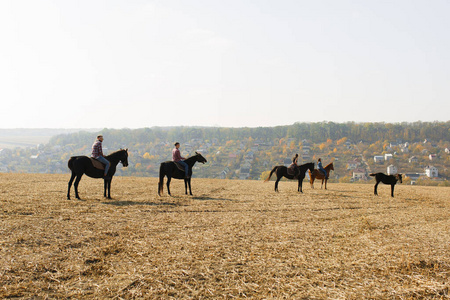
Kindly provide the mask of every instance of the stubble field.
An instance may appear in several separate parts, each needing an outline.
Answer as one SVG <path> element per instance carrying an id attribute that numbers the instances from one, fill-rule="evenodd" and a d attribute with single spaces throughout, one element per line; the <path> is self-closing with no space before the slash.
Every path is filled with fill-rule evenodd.
<path id="1" fill-rule="evenodd" d="M 313 191 L 305 180 L 303 194 L 297 193 L 296 182 L 280 182 L 278 194 L 273 191 L 274 182 L 192 179 L 194 196 L 185 196 L 183 181 L 172 181 L 172 197 L 157 195 L 157 178 L 114 177 L 112 185 L 112 200 L 103 199 L 103 181 L 83 177 L 79 187 L 82 200 L 66 200 L 68 175 L 18 174 L 0 174 L 0 298 L 66 298 L 71 299 L 105 298 L 126 299 L 136 298 L 213 299 L 251 298 L 310 299 L 449 299 L 450 245 L 450 188 L 397 185 L 394 198 L 390 198 L 390 186 L 379 185 L 379 197 L 373 195 L 373 185 L 329 184 L 329 190 L 321 190 L 318 183 Z"/>

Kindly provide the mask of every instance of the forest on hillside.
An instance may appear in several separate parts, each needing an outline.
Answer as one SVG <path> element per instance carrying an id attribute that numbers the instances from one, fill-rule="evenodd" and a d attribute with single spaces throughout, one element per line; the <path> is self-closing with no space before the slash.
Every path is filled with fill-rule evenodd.
<path id="1" fill-rule="evenodd" d="M 284 138 L 305 139 L 314 143 L 320 143 L 329 139 L 334 140 L 345 138 L 354 141 L 361 141 L 367 143 L 372 143 L 386 140 L 391 141 L 402 140 L 412 142 L 418 142 L 426 139 L 435 141 L 450 140 L 450 121 L 444 122 L 419 122 L 409 123 L 356 123 L 352 122 L 344 123 L 325 122 L 311 123 L 296 123 L 291 125 L 271 127 L 241 128 L 209 127 L 157 127 L 137 129 L 104 129 L 100 131 L 114 146 L 129 145 L 145 142 L 178 141 L 189 141 L 194 139 L 211 140 L 216 139 L 220 142 L 225 142 L 231 140 L 239 140 L 249 138 L 265 141 Z M 50 143 L 56 145 L 79 144 L 88 144 L 92 142 L 92 133 L 82 132 L 58 135 L 51 139 Z"/>

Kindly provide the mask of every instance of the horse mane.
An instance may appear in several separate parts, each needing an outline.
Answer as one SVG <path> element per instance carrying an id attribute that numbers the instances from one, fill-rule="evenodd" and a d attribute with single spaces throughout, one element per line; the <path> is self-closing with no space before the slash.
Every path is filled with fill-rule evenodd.
<path id="1" fill-rule="evenodd" d="M 334 163 L 332 162 L 331 162 L 324 167 L 325 168 L 326 168 L 330 166 L 330 165 Z"/>
<path id="2" fill-rule="evenodd" d="M 113 152 L 105 156 L 106 157 L 113 157 L 117 155 L 118 153 L 129 150 L 127 149 L 120 149 L 118 150 Z"/>

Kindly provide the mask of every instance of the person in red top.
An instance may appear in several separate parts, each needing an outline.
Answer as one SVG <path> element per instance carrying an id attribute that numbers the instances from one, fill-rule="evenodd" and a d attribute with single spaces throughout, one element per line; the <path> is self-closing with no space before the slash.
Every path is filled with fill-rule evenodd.
<path id="1" fill-rule="evenodd" d="M 179 151 L 180 145 L 179 141 L 178 143 L 177 141 L 174 146 L 176 147 L 172 150 L 172 153 L 173 161 L 178 163 L 183 166 L 184 166 L 185 170 L 185 178 L 187 178 L 189 177 L 188 172 L 188 166 L 186 162 L 184 162 L 185 158 L 181 156 L 180 149 Z"/>
<path id="2" fill-rule="evenodd" d="M 110 166 L 110 162 L 103 156 L 102 147 L 103 137 L 102 135 L 98 135 L 97 138 L 92 147 L 92 153 L 91 157 L 99 161 L 104 164 L 105 164 L 105 168 L 104 177 L 106 177 Z"/>

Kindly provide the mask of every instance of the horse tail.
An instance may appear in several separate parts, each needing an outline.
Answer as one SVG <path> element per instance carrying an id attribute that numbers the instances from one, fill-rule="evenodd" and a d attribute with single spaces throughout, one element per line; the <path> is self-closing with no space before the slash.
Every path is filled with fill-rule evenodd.
<path id="1" fill-rule="evenodd" d="M 370 173 L 369 176 L 376 176 L 376 174 L 374 173 Z"/>
<path id="2" fill-rule="evenodd" d="M 164 175 L 165 177 L 163 170 L 164 170 L 163 166 L 163 162 L 162 164 L 161 162 L 159 175 L 158 190 L 158 194 L 160 197 L 163 192 L 164 180 Z"/>
<path id="3" fill-rule="evenodd" d="M 279 167 L 275 166 L 271 171 L 268 177 L 269 178 L 266 178 L 264 182 L 268 182 L 270 179 L 272 175 L 277 169 Z"/>

